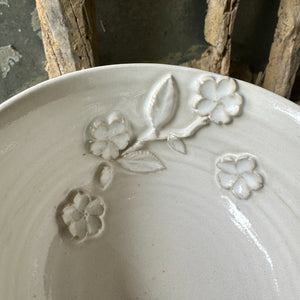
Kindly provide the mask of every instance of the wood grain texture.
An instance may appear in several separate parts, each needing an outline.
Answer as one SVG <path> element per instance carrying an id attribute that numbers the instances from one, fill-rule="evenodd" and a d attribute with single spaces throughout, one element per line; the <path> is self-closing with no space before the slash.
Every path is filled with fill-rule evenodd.
<path id="1" fill-rule="evenodd" d="M 37 9 L 41 23 L 43 41 L 47 63 L 46 69 L 50 78 L 56 77 L 67 73 L 96 66 L 97 64 L 97 52 L 95 14 L 94 0 L 83 1 L 85 0 L 36 0 Z"/>
<path id="2" fill-rule="evenodd" d="M 208 8 L 205 20 L 205 29 L 204 31 L 206 40 L 210 45 L 202 55 L 200 59 L 194 59 L 181 64 L 184 66 L 196 68 L 225 75 L 229 75 L 231 52 L 231 39 L 239 3 L 239 0 L 207 0 Z"/>
<path id="3" fill-rule="evenodd" d="M 270 51 L 269 62 L 265 71 L 265 76 L 263 84 L 263 87 L 272 91 L 284 97 L 289 98 L 291 93 L 297 71 L 299 67 L 300 59 L 300 0 L 281 0 L 280 7 L 278 13 L 278 22 L 274 37 L 274 40 Z"/>
<path id="4" fill-rule="evenodd" d="M 218 73 L 225 75 L 229 74 L 231 50 L 231 37 L 233 30 L 237 12 L 239 3 L 239 0 L 207 0 L 208 5 L 208 9 L 207 14 L 205 20 L 205 38 L 207 42 L 211 45 L 203 55 L 201 59 L 207 61 L 209 57 L 209 63 L 201 63 L 207 66 L 206 70 L 213 72 Z"/>

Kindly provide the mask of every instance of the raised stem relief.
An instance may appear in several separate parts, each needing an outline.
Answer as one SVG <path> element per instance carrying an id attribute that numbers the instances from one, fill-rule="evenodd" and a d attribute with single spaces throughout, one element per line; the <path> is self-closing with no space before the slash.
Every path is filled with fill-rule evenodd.
<path id="1" fill-rule="evenodd" d="M 184 144 L 183 139 L 193 136 L 195 133 L 203 127 L 209 124 L 209 121 L 207 117 L 202 117 L 198 115 L 194 115 L 193 118 L 185 127 L 179 128 L 164 129 L 157 134 L 157 132 L 149 131 L 138 137 L 136 143 L 132 146 L 127 149 L 123 154 L 127 154 L 133 151 L 140 150 L 147 142 L 154 141 L 161 141 L 165 140 L 168 141 L 172 135 L 173 139 L 181 140 Z M 169 145 L 171 148 L 173 147 Z"/>
<path id="2" fill-rule="evenodd" d="M 226 154 L 217 160 L 216 165 L 217 175 L 216 173 L 217 180 L 221 188 L 228 190 L 238 199 L 247 199 L 256 191 L 262 189 L 264 182 L 263 176 L 262 176 L 257 164 L 257 160 L 251 155 L 247 154 Z"/>
<path id="3" fill-rule="evenodd" d="M 192 136 L 199 130 L 203 127 L 209 124 L 209 121 L 207 117 L 203 117 L 198 115 L 194 116 L 193 115 L 193 119 L 186 125 L 186 127 L 176 129 L 172 129 L 167 132 L 166 132 L 161 135 L 161 139 L 165 139 L 169 137 L 171 135 L 170 134 L 178 138 L 187 138 Z"/>

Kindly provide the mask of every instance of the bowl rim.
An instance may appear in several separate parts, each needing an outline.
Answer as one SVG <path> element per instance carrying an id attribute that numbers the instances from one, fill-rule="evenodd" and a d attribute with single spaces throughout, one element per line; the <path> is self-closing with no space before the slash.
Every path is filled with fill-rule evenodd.
<path id="1" fill-rule="evenodd" d="M 222 76 L 226 77 L 233 78 L 240 84 L 248 86 L 252 89 L 256 89 L 260 93 L 264 94 L 271 99 L 279 110 L 287 114 L 291 117 L 300 125 L 300 105 L 297 104 L 288 99 L 266 89 L 251 83 L 229 76 L 214 73 L 199 69 L 182 66 L 166 64 L 152 63 L 127 63 L 125 64 L 115 64 L 95 67 L 82 70 L 76 71 L 66 74 L 50 79 L 48 79 L 29 88 L 9 98 L 0 104 L 0 115 L 5 110 L 13 105 L 18 104 L 24 97 L 32 95 L 37 91 L 40 91 L 47 88 L 52 88 L 58 82 L 67 82 L 72 80 L 73 78 L 83 76 L 89 73 L 91 74 L 100 72 L 103 70 L 115 70 L 119 69 L 142 68 L 155 68 L 159 70 L 164 69 L 179 69 L 183 71 L 192 72 L 196 73 L 203 72 L 219 77 Z M 39 101 L 43 101 L 42 99 Z"/>

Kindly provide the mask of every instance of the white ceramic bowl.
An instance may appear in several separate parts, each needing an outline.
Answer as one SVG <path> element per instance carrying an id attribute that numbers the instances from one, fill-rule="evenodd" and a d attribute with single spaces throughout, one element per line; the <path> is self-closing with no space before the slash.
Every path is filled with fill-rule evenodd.
<path id="1" fill-rule="evenodd" d="M 300 108 L 285 99 L 248 83 L 193 69 L 162 65 L 142 64 L 111 66 L 81 71 L 42 83 L 20 94 L 0 105 L 0 299 L 50 299 L 55 300 L 78 299 L 128 300 L 139 299 L 147 300 L 238 299 L 300 299 L 300 182 Z"/>

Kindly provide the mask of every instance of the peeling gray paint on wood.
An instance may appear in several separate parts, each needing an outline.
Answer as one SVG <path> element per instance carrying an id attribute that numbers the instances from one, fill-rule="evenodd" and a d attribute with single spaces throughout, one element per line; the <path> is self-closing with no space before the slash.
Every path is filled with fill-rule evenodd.
<path id="1" fill-rule="evenodd" d="M 32 13 L 35 8 L 35 0 L 5 0 L 8 4 L 3 5 L 4 0 L 0 1 L 2 4 L 0 7 L 0 46 L 1 50 L 0 83 L 0 103 L 20 92 L 48 78 L 47 74 L 44 70 L 45 66 L 45 59 L 42 42 L 38 35 L 39 30 L 34 31 L 32 25 Z M 11 53 L 12 49 L 10 49 L 9 44 L 18 53 Z M 18 58 L 18 54 L 23 57 Z"/>
<path id="2" fill-rule="evenodd" d="M 36 7 L 31 13 L 31 25 L 34 32 L 36 32 L 39 37 L 42 38 L 41 31 L 41 27 L 39 18 Z"/>
<path id="3" fill-rule="evenodd" d="M 13 67 L 15 63 L 19 62 L 22 56 L 19 52 L 14 49 L 11 45 L 6 45 L 8 46 L 0 47 L 0 64 L 1 74 L 2 78 L 6 78 L 7 75 L 11 68 L 12 67 Z"/>
<path id="4" fill-rule="evenodd" d="M 0 5 L 5 5 L 9 7 L 8 0 L 0 0 Z"/>

